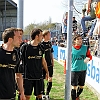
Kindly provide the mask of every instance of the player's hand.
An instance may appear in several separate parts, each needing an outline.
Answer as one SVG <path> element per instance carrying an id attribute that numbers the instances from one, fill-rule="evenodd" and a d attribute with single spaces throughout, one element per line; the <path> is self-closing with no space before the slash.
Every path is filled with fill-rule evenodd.
<path id="1" fill-rule="evenodd" d="M 45 79 L 48 80 L 49 76 L 49 71 L 47 74 L 46 72 L 46 76 Z"/>
<path id="2" fill-rule="evenodd" d="M 52 66 L 54 67 L 54 62 L 52 62 Z"/>
<path id="3" fill-rule="evenodd" d="M 20 96 L 20 100 L 26 100 L 26 98 L 23 92 L 22 94 L 21 92 Z"/>
<path id="4" fill-rule="evenodd" d="M 90 60 L 90 58 L 86 57 L 84 60 L 85 63 L 88 63 Z"/>

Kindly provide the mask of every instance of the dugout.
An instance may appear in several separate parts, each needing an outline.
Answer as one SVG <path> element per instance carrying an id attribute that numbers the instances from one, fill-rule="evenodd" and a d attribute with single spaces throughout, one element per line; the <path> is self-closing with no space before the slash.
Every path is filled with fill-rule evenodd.
<path id="1" fill-rule="evenodd" d="M 1 39 L 2 33 L 4 30 L 5 29 L 11 27 L 17 27 L 17 5 L 14 1 L 10 0 L 0 0 L 0 41 Z"/>

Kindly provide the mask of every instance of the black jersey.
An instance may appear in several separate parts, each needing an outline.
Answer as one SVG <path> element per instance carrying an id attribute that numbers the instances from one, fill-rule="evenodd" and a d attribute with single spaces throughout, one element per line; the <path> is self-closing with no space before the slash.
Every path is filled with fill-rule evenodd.
<path id="1" fill-rule="evenodd" d="M 18 55 L 16 50 L 12 51 L 8 51 L 4 50 L 1 46 L 0 49 L 0 99 L 10 99 L 15 97 L 15 92 L 16 94 L 15 89 L 15 73 L 18 72 L 17 68 L 18 69 L 16 66 L 18 62 Z"/>
<path id="2" fill-rule="evenodd" d="M 26 78 L 36 80 L 42 78 L 42 60 L 44 51 L 42 45 L 39 44 L 38 46 L 33 46 L 30 44 L 24 44 L 24 46 L 23 44 L 21 48 L 22 58 L 22 63 L 24 67 L 24 78 Z"/>
<path id="3" fill-rule="evenodd" d="M 21 46 L 25 44 L 25 42 L 22 42 L 20 46 L 20 47 L 17 47 L 14 49 L 17 51 L 19 59 L 19 61 L 17 65 L 17 68 L 19 69 L 17 69 L 19 73 L 23 73 L 22 74 L 24 73 L 24 69 L 21 62 L 21 55 L 20 48 Z"/>
<path id="4" fill-rule="evenodd" d="M 48 68 L 49 67 L 52 66 L 52 60 L 51 53 L 53 53 L 53 49 L 50 41 L 46 42 L 43 41 L 42 43 L 44 47 L 45 58 L 47 63 Z"/>

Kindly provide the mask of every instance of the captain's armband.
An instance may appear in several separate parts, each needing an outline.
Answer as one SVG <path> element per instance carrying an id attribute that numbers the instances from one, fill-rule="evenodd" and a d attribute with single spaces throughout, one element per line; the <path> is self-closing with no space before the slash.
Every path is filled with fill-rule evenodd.
<path id="1" fill-rule="evenodd" d="M 43 58 L 45 58 L 45 54 L 43 54 Z"/>

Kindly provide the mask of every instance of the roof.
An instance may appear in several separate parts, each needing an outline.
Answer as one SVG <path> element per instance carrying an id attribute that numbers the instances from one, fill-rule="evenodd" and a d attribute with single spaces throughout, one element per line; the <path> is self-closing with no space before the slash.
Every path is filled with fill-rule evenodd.
<path id="1" fill-rule="evenodd" d="M 14 1 L 10 0 L 0 0 L 0 39 L 1 37 L 1 32 L 5 31 L 3 30 L 9 27 L 17 27 L 17 5 Z"/>
<path id="2" fill-rule="evenodd" d="M 17 5 L 14 1 L 10 0 L 0 0 L 0 12 L 1 10 L 10 9 L 8 10 L 13 9 L 17 9 Z M 6 4 L 6 8 L 5 6 Z"/>

